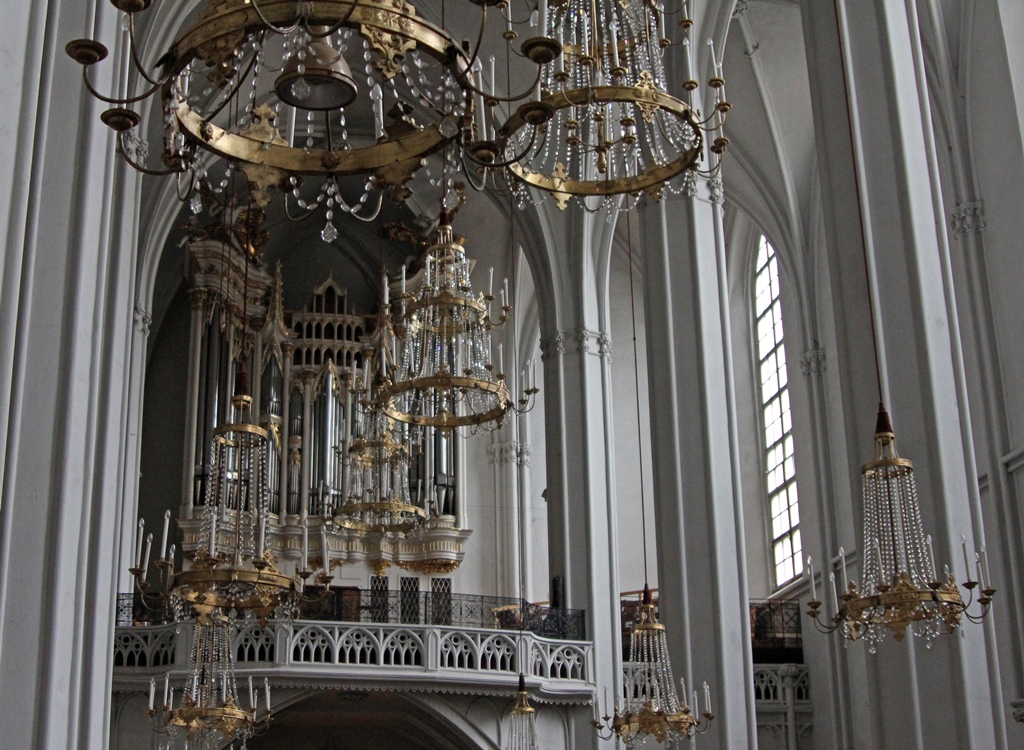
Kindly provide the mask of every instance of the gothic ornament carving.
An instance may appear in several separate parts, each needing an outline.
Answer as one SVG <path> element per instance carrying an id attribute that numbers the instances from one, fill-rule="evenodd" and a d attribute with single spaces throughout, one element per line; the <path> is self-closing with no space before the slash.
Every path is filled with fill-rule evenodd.
<path id="1" fill-rule="evenodd" d="M 960 205 L 951 211 L 950 218 L 952 231 L 958 237 L 981 234 L 986 226 L 984 207 L 981 202 L 972 202 Z"/>
<path id="2" fill-rule="evenodd" d="M 133 322 L 136 329 L 144 336 L 149 336 L 152 320 L 152 315 L 140 303 L 136 303 L 134 307 Z"/>
<path id="3" fill-rule="evenodd" d="M 610 363 L 612 352 L 612 343 L 610 335 L 604 331 L 598 334 L 598 350 L 601 357 Z"/>
<path id="4" fill-rule="evenodd" d="M 802 373 L 806 376 L 816 375 L 820 376 L 826 371 L 826 354 L 824 349 L 818 348 L 806 350 L 801 357 L 800 364 Z"/>

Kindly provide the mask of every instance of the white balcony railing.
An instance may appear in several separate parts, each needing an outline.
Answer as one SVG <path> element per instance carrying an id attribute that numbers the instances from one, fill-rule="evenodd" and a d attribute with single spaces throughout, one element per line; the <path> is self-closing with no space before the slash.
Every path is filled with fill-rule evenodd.
<path id="1" fill-rule="evenodd" d="M 758 733 L 758 750 L 799 750 L 812 746 L 813 713 L 810 698 L 809 674 L 806 666 L 790 664 L 768 665 L 754 664 L 754 683 Z"/>
<path id="2" fill-rule="evenodd" d="M 589 701 L 594 692 L 592 643 L 585 641 L 554 640 L 523 632 L 442 626 L 301 621 L 273 621 L 262 627 L 256 622 L 242 626 L 233 638 L 237 674 L 268 676 L 274 684 L 314 686 L 343 685 L 355 688 L 371 684 L 384 688 L 390 681 L 406 689 L 427 688 L 441 690 L 452 688 L 479 694 L 507 691 L 522 666 L 534 691 L 553 700 Z M 114 689 L 141 689 L 153 675 L 170 672 L 173 683 L 183 679 L 188 668 L 192 623 L 186 622 L 155 626 L 117 627 L 114 644 Z"/>

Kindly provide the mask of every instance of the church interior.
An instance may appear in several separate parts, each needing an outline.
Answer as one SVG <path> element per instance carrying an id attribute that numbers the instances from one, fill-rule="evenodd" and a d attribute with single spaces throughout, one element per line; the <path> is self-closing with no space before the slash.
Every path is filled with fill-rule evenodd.
<path id="1" fill-rule="evenodd" d="M 725 750 L 1004 750 L 1024 746 L 1024 414 L 1020 290 L 1024 282 L 1024 3 L 1005 0 L 43 0 L 4 6 L 0 91 L 7 102 L 0 176 L 0 400 L 0 747 L 81 750 L 535 750 L 698 747 Z"/>

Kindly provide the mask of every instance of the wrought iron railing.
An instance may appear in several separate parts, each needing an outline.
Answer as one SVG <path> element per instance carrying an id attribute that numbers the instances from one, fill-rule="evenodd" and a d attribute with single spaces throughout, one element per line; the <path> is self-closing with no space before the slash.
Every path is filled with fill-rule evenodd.
<path id="1" fill-rule="evenodd" d="M 583 610 L 552 608 L 511 598 L 429 592 L 414 593 L 346 588 L 331 588 L 322 598 L 308 599 L 301 604 L 296 619 L 352 623 L 439 625 L 460 628 L 478 628 L 517 631 L 521 629 L 542 637 L 563 640 L 586 640 L 585 614 Z M 118 594 L 117 625 L 160 624 L 169 621 L 169 612 L 146 610 L 137 595 Z"/>

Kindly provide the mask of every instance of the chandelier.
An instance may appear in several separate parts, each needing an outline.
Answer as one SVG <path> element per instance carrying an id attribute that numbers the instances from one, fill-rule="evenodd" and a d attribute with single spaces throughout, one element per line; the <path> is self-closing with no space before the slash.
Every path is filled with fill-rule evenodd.
<path id="1" fill-rule="evenodd" d="M 179 702 L 175 700 L 175 689 L 171 688 L 169 676 L 164 677 L 162 704 L 156 706 L 156 679 L 150 679 L 148 715 L 157 731 L 168 734 L 174 743 L 188 750 L 218 750 L 226 744 L 239 740 L 243 743 L 268 729 L 271 717 L 269 680 L 264 679 L 262 710 L 251 677 L 248 681 L 248 703 L 245 709 L 238 693 L 232 650 L 234 627 L 228 618 L 221 616 L 204 623 L 195 623 L 189 666 Z"/>
<path id="2" fill-rule="evenodd" d="M 212 441 L 210 466 L 212 479 L 208 484 L 202 532 L 209 542 L 197 550 L 189 567 L 170 578 L 171 600 L 180 618 L 192 613 L 204 622 L 217 612 L 250 611 L 263 622 L 280 608 L 291 607 L 297 586 L 295 579 L 280 572 L 266 545 L 266 532 L 269 519 L 267 469 L 268 432 L 249 422 L 251 396 L 237 394 L 232 399 L 233 421 L 216 429 Z M 239 365 L 239 391 L 247 390 L 244 364 Z"/>
<path id="3" fill-rule="evenodd" d="M 953 632 L 961 623 L 963 616 L 976 623 L 986 616 L 995 590 L 988 575 L 988 562 L 984 549 L 975 555 L 976 580 L 971 579 L 972 572 L 967 555 L 966 539 L 962 539 L 966 577 L 963 585 L 970 595 L 966 603 L 947 564 L 941 579 L 937 574 L 931 535 L 924 535 L 912 462 L 897 453 L 894 433 L 884 405 L 880 405 L 876 430 L 874 459 L 862 466 L 864 518 L 860 585 L 848 578 L 844 549 L 839 552 L 842 571 L 842 594 L 837 591 L 835 573 L 830 574 L 834 614 L 823 622 L 820 616 L 823 603 L 818 600 L 810 557 L 807 574 L 812 582 L 808 613 L 822 632 L 839 632 L 850 641 L 866 639 L 871 653 L 889 630 L 897 641 L 902 641 L 908 629 L 925 638 L 929 647 L 934 636 Z M 976 616 L 970 612 L 975 589 L 980 586 L 978 600 L 981 610 Z"/>
<path id="4" fill-rule="evenodd" d="M 433 427 L 448 433 L 457 428 L 499 428 L 509 410 L 526 411 L 536 391 L 531 364 L 524 379 L 522 395 L 515 400 L 506 382 L 502 344 L 498 344 L 495 359 L 491 337 L 492 330 L 504 326 L 512 309 L 507 283 L 501 288 L 498 309 L 494 311 L 493 274 L 486 296 L 474 293 L 470 280 L 470 264 L 461 241 L 455 241 L 446 211 L 442 216 L 435 243 L 427 251 L 421 280 L 415 292 L 405 293 L 405 267 L 392 325 L 396 336 L 394 365 L 380 385 L 378 397 L 384 413 L 393 420 L 415 426 Z"/>
<path id="5" fill-rule="evenodd" d="M 466 51 L 445 31 L 422 18 L 406 0 L 208 0 L 193 26 L 179 35 L 158 61 L 152 50 L 140 49 L 136 33 L 136 15 L 152 6 L 150 0 L 111 0 L 124 13 L 134 73 L 147 87 L 139 96 L 106 97 L 90 82 L 89 69 L 109 54 L 99 41 L 80 39 L 67 44 L 68 55 L 83 65 L 84 83 L 95 97 L 112 105 L 100 118 L 119 134 L 120 151 L 129 164 L 147 174 L 178 174 L 180 194 L 198 214 L 204 197 L 226 191 L 236 167 L 243 172 L 255 204 L 265 209 L 275 188 L 296 204 L 300 218 L 323 206 L 330 226 L 335 209 L 370 221 L 376 214 L 369 196 L 387 191 L 398 201 L 407 196 L 404 186 L 421 166 L 422 160 L 456 138 L 468 124 L 472 106 L 465 77 L 471 63 Z M 158 94 L 163 107 L 161 167 L 147 166 L 148 147 L 134 132 L 142 117 L 130 107 Z M 360 178 L 344 190 L 339 180 L 352 175 Z M 325 228 L 327 242 L 338 236 Z M 318 184 L 314 190 L 303 184 L 311 180 Z"/>
<path id="6" fill-rule="evenodd" d="M 714 716 L 711 711 L 709 686 L 704 682 L 704 711 L 701 718 L 697 716 L 698 698 L 694 690 L 692 706 L 687 702 L 685 684 L 681 679 L 682 698 L 677 694 L 669 657 L 665 626 L 658 622 L 650 589 L 645 585 L 638 621 L 634 623 L 630 638 L 630 656 L 624 667 L 624 705 L 615 707 L 613 715 L 607 715 L 607 705 L 604 716 L 594 718 L 592 723 L 603 739 L 617 738 L 631 748 L 642 745 L 649 739 L 661 743 L 682 741 L 707 730 Z"/>
<path id="7" fill-rule="evenodd" d="M 470 152 L 480 163 L 506 167 L 520 183 L 520 199 L 525 198 L 524 184 L 551 193 L 563 210 L 571 198 L 645 192 L 658 197 L 668 182 L 687 170 L 697 170 L 706 134 L 711 138 L 709 150 L 719 158 L 729 141 L 720 133 L 730 104 L 726 101 L 721 67 L 711 43 L 713 75 L 707 84 L 716 90 L 716 102 L 709 116 L 703 119 L 693 104 L 693 92 L 698 88 L 690 32 L 689 0 L 680 9 L 683 38 L 678 44 L 670 39 L 664 6 L 653 0 L 568 0 L 550 3 L 540 0 L 531 32 L 537 33 L 522 44 L 524 54 L 554 38 L 562 54 L 552 55 L 544 65 L 533 97 L 518 106 L 494 133 L 493 140 L 475 146 Z M 670 94 L 663 57 L 666 48 L 683 46 L 685 101 Z"/>
<path id="8" fill-rule="evenodd" d="M 519 685 L 516 700 L 510 711 L 510 722 L 504 750 L 537 750 L 538 742 L 536 727 L 536 712 L 530 703 L 525 683 L 525 676 L 521 673 L 519 677 Z"/>
<path id="9" fill-rule="evenodd" d="M 406 534 L 426 522 L 429 509 L 413 503 L 410 491 L 410 459 L 411 449 L 407 426 L 398 424 L 386 414 L 374 396 L 375 385 L 367 378 L 352 389 L 358 405 L 354 416 L 352 441 L 349 451 L 350 464 L 343 504 L 336 509 L 334 521 L 339 527 L 365 532 Z M 376 356 L 385 356 L 381 349 Z"/>

